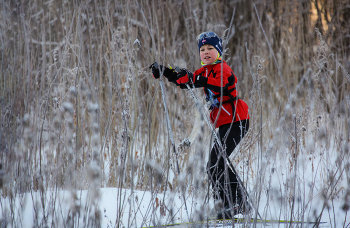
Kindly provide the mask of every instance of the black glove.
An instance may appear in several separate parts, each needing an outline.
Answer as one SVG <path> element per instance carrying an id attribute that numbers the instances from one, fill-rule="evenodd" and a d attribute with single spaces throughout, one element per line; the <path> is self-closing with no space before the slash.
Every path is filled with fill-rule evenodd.
<path id="1" fill-rule="evenodd" d="M 179 79 L 187 75 L 187 70 L 185 69 L 181 69 L 177 74 L 177 78 Z"/>
<path id="2" fill-rule="evenodd" d="M 160 76 L 159 70 L 159 66 L 157 62 L 153 62 L 155 63 L 151 64 L 149 68 L 152 70 L 153 77 L 156 79 L 158 79 Z"/>
<path id="3" fill-rule="evenodd" d="M 186 69 L 181 69 L 179 73 L 178 71 L 177 78 L 178 78 L 177 83 L 180 84 L 185 84 L 190 82 L 193 83 L 195 82 L 195 78 L 194 78 L 193 74 Z"/>
<path id="4" fill-rule="evenodd" d="M 152 69 L 152 73 L 154 78 L 157 79 L 160 77 L 160 72 L 163 72 L 163 75 L 169 80 L 175 76 L 176 76 L 176 73 L 171 69 L 162 65 L 158 65 L 158 64 L 159 63 L 155 62 L 148 68 Z"/>

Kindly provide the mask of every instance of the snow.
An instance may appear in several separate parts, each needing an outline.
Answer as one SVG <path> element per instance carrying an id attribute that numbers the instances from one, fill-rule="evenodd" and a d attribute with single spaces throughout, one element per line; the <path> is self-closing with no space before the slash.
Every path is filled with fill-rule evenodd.
<path id="1" fill-rule="evenodd" d="M 201 216 L 213 216 L 214 203 L 212 197 L 207 202 L 207 185 L 200 190 L 192 185 L 196 185 L 196 180 L 203 184 L 206 177 L 205 168 L 208 158 L 204 158 L 199 150 L 191 153 L 181 168 L 180 176 L 176 172 L 173 165 L 169 170 L 168 178 L 173 188 L 161 189 L 155 182 L 153 186 L 146 186 L 152 190 L 142 191 L 129 188 L 99 188 L 99 183 L 90 183 L 89 189 L 79 190 L 74 189 L 70 190 L 43 188 L 39 191 L 21 192 L 1 192 L 0 203 L 1 216 L 0 227 L 61 227 L 96 227 L 92 225 L 100 217 L 101 227 L 143 227 L 180 222 L 185 223 L 191 220 L 198 221 Z M 262 155 L 257 149 L 252 156 L 261 156 L 260 159 L 250 158 L 249 173 L 244 165 L 247 161 L 246 155 L 242 153 L 243 147 L 243 141 L 232 154 L 239 162 L 234 164 L 245 183 L 254 208 L 257 207 L 262 219 L 275 220 L 314 221 L 321 215 L 319 227 L 350 227 L 350 215 L 343 210 L 349 193 L 348 158 L 349 143 L 340 142 L 345 153 L 340 153 L 335 145 L 337 141 L 318 140 L 319 138 L 305 136 L 304 145 L 299 145 L 298 155 L 293 159 L 295 150 L 288 143 L 278 144 L 278 140 L 286 140 L 281 127 L 275 130 L 274 140 L 267 143 L 268 147 Z M 145 160 L 147 169 L 153 170 L 154 181 L 164 177 L 164 168 L 158 162 Z M 266 227 L 263 223 L 253 224 L 249 222 L 244 224 L 235 224 L 235 227 Z M 89 176 L 97 176 L 100 168 L 97 164 L 91 163 L 89 171 L 94 172 Z M 196 144 L 203 144 L 203 149 L 208 146 L 204 143 L 199 143 L 189 136 L 191 143 L 191 149 L 196 148 Z M 290 227 L 290 224 L 269 223 L 267 227 Z M 315 224 L 297 223 L 291 227 L 313 227 Z M 217 227 L 233 227 L 229 224 L 217 224 Z M 98 110 L 98 106 L 92 103 L 90 109 Z M 65 103 L 65 109 L 71 109 L 70 103 Z M 179 159 L 186 154 L 179 151 Z M 175 158 L 171 157 L 169 163 L 174 162 Z M 106 159 L 104 167 L 109 167 Z M 253 210 L 251 217 L 256 216 Z M 104 175 L 108 176 L 108 168 Z M 320 136 L 324 135 L 320 129 Z"/>
<path id="2" fill-rule="evenodd" d="M 185 210 L 181 194 L 166 194 L 160 193 L 156 194 L 152 194 L 148 191 L 132 191 L 129 189 L 107 188 L 101 188 L 100 191 L 99 209 L 102 213 L 102 222 L 101 227 L 116 227 L 115 222 L 118 216 L 117 208 L 120 209 L 122 216 L 120 220 L 121 227 L 141 227 L 150 226 L 156 224 L 164 224 L 176 222 L 184 222 L 188 221 L 186 209 Z M 46 202 L 54 200 L 56 208 L 63 216 L 70 210 L 74 210 L 72 200 L 75 196 L 75 204 L 79 206 L 80 214 L 84 211 L 88 205 L 89 191 L 84 190 L 75 192 L 65 191 L 46 191 Z M 31 227 L 35 226 L 35 216 L 42 217 L 42 213 L 36 214 L 37 212 L 42 211 L 39 206 L 42 199 L 40 192 L 24 193 L 15 199 L 15 203 L 22 212 L 16 215 L 23 216 L 20 220 L 22 221 L 22 227 Z M 349 223 L 349 217 L 345 222 L 346 215 L 341 209 L 341 201 L 332 202 L 331 209 L 324 211 L 325 215 L 321 221 L 325 222 L 318 227 L 331 227 L 330 220 L 335 221 L 338 227 L 343 227 L 344 224 Z M 274 199 L 269 202 L 269 213 L 263 218 L 270 219 L 288 219 L 289 215 L 282 215 L 277 199 Z M 203 208 L 199 206 L 204 202 L 200 199 L 195 202 L 191 195 L 186 200 L 189 215 L 192 220 L 196 218 L 195 214 L 203 212 Z M 319 202 L 321 200 L 319 195 L 316 195 L 311 202 L 310 211 L 318 214 L 321 210 Z M 166 209 L 161 216 L 161 202 L 165 202 L 168 209 L 172 208 L 174 212 L 174 218 L 172 222 L 169 213 Z M 260 214 L 265 210 L 267 203 L 266 197 L 262 197 L 259 207 Z M 9 198 L 1 200 L 1 209 L 4 213 L 6 207 L 9 208 L 10 204 Z M 86 227 L 82 215 L 75 227 Z M 267 227 L 286 227 L 290 224 L 276 224 L 270 223 Z M 248 223 L 246 224 L 237 224 L 234 226 L 239 227 L 252 224 Z M 219 223 L 216 227 L 231 227 L 231 225 L 225 226 Z M 303 224 L 303 227 L 312 227 L 314 224 Z M 264 224 L 258 223 L 256 227 L 264 227 Z M 48 218 L 48 224 L 52 223 L 52 218 Z M 208 207 L 214 207 L 211 203 Z M 3 216 L 2 221 L 5 221 Z"/>
<path id="3" fill-rule="evenodd" d="M 118 227 L 141 227 L 153 226 L 158 224 L 183 223 L 190 221 L 198 221 L 200 216 L 213 216 L 214 203 L 211 197 L 207 203 L 207 192 L 203 190 L 198 190 L 191 186 L 185 186 L 190 178 L 183 169 L 179 175 L 175 175 L 174 171 L 169 172 L 169 180 L 176 178 L 178 187 L 163 191 L 157 186 L 153 186 L 152 190 L 142 191 L 129 188 L 96 188 L 92 186 L 85 190 L 42 189 L 42 191 L 34 191 L 23 193 L 7 193 L 7 197 L 0 197 L 1 227 L 24 227 L 45 227 L 43 223 L 56 225 L 53 227 L 63 227 L 69 219 L 73 218 L 72 227 L 94 227 L 89 226 L 99 214 L 102 228 Z M 260 165 L 252 163 L 249 177 L 242 175 L 241 163 L 235 164 L 245 182 L 254 207 L 258 207 L 258 211 L 262 219 L 274 220 L 315 221 L 321 213 L 321 224 L 317 227 L 350 227 L 350 215 L 343 210 L 347 195 L 348 183 L 346 174 L 340 175 L 345 170 L 339 170 L 341 159 L 348 160 L 336 151 L 329 149 L 333 147 L 333 142 L 329 143 L 328 149 L 321 146 L 322 142 L 316 143 L 310 138 L 301 149 L 296 161 L 292 166 L 286 152 L 287 148 L 282 147 L 273 152 L 275 143 L 269 143 L 269 148 L 262 158 Z M 146 166 L 154 171 L 154 179 L 162 178 L 164 168 L 154 161 L 147 161 Z M 194 171 L 203 169 L 197 157 L 193 155 L 188 158 L 188 164 Z M 268 227 L 290 227 L 289 224 L 268 223 Z M 314 224 L 301 223 L 292 225 L 292 227 L 313 227 Z M 248 222 L 244 224 L 235 224 L 235 227 L 254 227 L 253 223 Z M 233 225 L 217 224 L 217 227 L 231 227 Z M 255 227 L 265 227 L 265 224 L 257 223 Z M 308 144 L 317 145 L 321 148 L 314 148 Z M 199 175 L 202 181 L 206 174 Z M 255 217 L 254 210 L 250 216 Z M 333 173 L 333 178 L 328 177 Z M 11 210 L 16 210 L 12 214 Z"/>

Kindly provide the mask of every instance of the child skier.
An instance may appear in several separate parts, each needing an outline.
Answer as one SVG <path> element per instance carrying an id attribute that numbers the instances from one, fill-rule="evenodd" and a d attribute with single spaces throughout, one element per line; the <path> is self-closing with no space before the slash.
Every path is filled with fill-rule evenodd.
<path id="1" fill-rule="evenodd" d="M 214 199 L 222 203 L 222 207 L 217 214 L 217 219 L 226 218 L 231 218 L 235 215 L 240 214 L 247 214 L 250 208 L 247 202 L 247 197 L 240 184 L 238 175 L 233 167 L 231 162 L 227 162 L 230 155 L 249 129 L 249 123 L 248 106 L 244 101 L 238 98 L 238 94 L 236 88 L 237 79 L 232 70 L 221 57 L 222 53 L 222 41 L 215 32 L 204 32 L 197 37 L 197 41 L 202 67 L 193 73 L 183 69 L 178 72 L 171 69 L 155 63 L 150 66 L 155 79 L 159 78 L 161 71 L 169 81 L 174 83 L 182 88 L 187 88 L 186 84 L 193 88 L 203 87 L 207 101 L 211 102 L 211 108 L 210 118 L 213 124 L 215 123 L 215 128 L 219 128 L 218 135 L 224 148 L 222 151 L 216 141 L 210 153 L 208 164 L 208 175 L 214 191 Z"/>

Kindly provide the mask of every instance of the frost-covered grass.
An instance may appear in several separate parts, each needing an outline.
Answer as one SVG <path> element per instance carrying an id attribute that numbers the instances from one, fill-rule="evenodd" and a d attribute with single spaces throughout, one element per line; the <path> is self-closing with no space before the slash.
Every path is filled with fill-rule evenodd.
<path id="1" fill-rule="evenodd" d="M 250 132 L 231 157 L 249 193 L 252 204 L 263 218 L 327 222 L 328 227 L 349 227 L 350 185 L 349 144 L 350 140 L 349 51 L 347 40 L 348 34 L 346 7 L 327 1 L 314 4 L 307 0 L 281 2 L 265 0 L 256 4 L 256 12 L 253 4 L 244 2 L 166 1 L 56 1 L 0 1 L 0 128 L 0 193 L 1 227 L 139 227 L 145 225 L 200 219 L 203 214 L 213 215 L 214 203 L 206 172 L 206 164 L 213 139 L 190 94 L 163 80 L 165 100 L 175 147 L 172 146 L 160 85 L 152 76 L 148 66 L 155 61 L 165 65 L 185 67 L 192 72 L 200 66 L 195 36 L 201 32 L 211 30 L 225 35 L 226 53 L 223 57 L 233 69 L 237 77 L 239 97 L 245 100 L 250 108 Z M 202 90 L 196 90 L 199 100 L 204 104 Z M 259 217 L 255 212 L 248 216 Z"/>

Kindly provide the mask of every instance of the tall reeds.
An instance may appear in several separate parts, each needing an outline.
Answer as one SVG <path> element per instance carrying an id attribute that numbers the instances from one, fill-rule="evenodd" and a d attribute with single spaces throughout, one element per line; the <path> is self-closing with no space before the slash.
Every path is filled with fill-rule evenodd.
<path id="1" fill-rule="evenodd" d="M 251 129 L 232 158 L 256 207 L 264 208 L 260 215 L 270 217 L 272 208 L 281 208 L 279 216 L 286 219 L 323 219 L 322 215 L 327 212 L 333 225 L 337 222 L 334 203 L 339 198 L 344 199 L 343 210 L 349 211 L 349 155 L 350 129 L 349 23 L 349 15 L 339 1 L 277 1 L 265 0 L 255 4 L 251 1 L 83 1 L 0 1 L 0 8 L 0 122 L 0 174 L 2 223 L 10 227 L 24 226 L 24 212 L 20 210 L 30 196 L 33 203 L 33 225 L 39 227 L 81 226 L 100 227 L 105 212 L 100 211 L 101 187 L 115 187 L 119 189 L 116 205 L 116 221 L 110 221 L 110 227 L 135 226 L 135 214 L 130 213 L 128 224 L 122 224 L 122 217 L 126 207 L 136 208 L 142 199 L 126 195 L 125 189 L 150 191 L 154 197 L 144 218 L 156 224 L 163 218 L 167 221 L 173 220 L 177 212 L 166 203 L 166 195 L 184 192 L 200 202 L 189 205 L 190 217 L 202 218 L 200 211 L 213 212 L 208 203 L 211 196 L 206 175 L 206 163 L 212 140 L 209 129 L 205 126 L 189 93 L 174 86 L 163 79 L 167 107 L 178 156 L 177 161 L 173 154 L 161 91 L 157 80 L 152 77 L 148 66 L 156 60 L 159 64 L 183 67 L 191 71 L 201 67 L 195 37 L 202 31 L 213 30 L 222 36 L 233 20 L 232 35 L 228 37 L 224 59 L 232 68 L 238 78 L 239 97 L 245 100 L 250 107 Z M 71 200 L 68 212 L 59 202 L 61 191 L 67 191 Z M 313 212 L 314 204 L 313 198 L 319 195 L 322 199 L 321 211 Z M 187 138 L 193 139 L 191 147 L 176 147 Z M 87 201 L 82 201 L 82 190 L 87 190 Z M 176 170 L 176 161 L 180 166 L 180 176 Z M 269 204 L 259 205 L 264 197 Z M 156 198 L 161 192 L 163 199 Z M 199 89 L 197 95 L 204 95 Z"/>

